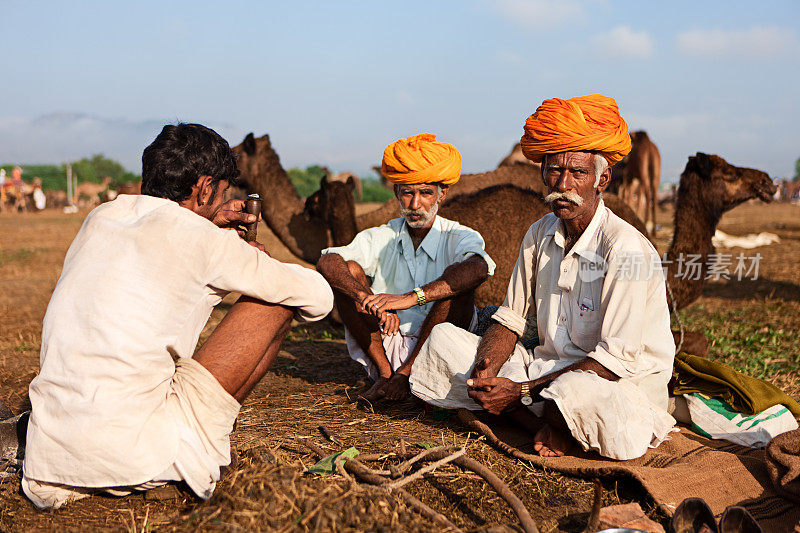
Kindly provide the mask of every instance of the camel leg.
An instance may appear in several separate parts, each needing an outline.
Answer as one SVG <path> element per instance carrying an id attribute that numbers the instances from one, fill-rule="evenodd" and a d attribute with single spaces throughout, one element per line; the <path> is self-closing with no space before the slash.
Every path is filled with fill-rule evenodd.
<path id="1" fill-rule="evenodd" d="M 654 228 L 654 219 L 652 216 L 651 208 L 654 199 L 651 184 L 643 180 L 642 185 L 643 191 L 642 198 L 640 203 L 644 218 L 645 226 L 649 234 L 653 236 Z"/>

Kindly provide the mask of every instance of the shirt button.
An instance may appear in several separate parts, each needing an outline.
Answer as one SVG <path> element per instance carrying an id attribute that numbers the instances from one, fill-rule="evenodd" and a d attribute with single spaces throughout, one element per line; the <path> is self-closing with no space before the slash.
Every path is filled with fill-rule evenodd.
<path id="1" fill-rule="evenodd" d="M 564 273 L 566 273 L 568 269 L 565 267 L 563 270 Z"/>

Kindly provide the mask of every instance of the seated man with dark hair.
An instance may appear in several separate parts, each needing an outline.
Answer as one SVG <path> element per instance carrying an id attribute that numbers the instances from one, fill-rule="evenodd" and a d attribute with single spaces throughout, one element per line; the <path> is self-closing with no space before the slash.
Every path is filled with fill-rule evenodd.
<path id="1" fill-rule="evenodd" d="M 123 195 L 91 211 L 71 246 L 43 322 L 40 372 L 30 385 L 31 410 L 22 483 L 23 492 L 40 508 L 55 507 L 100 492 L 122 495 L 182 479 L 201 498 L 210 498 L 222 467 L 230 462 L 230 435 L 242 401 L 268 370 L 294 318 L 317 321 L 330 311 L 334 300 L 328 284 L 316 271 L 275 261 L 257 243 L 247 243 L 230 229 L 258 218 L 243 212 L 241 200 L 223 203 L 223 192 L 239 177 L 235 157 L 227 142 L 214 131 L 192 123 L 166 126 L 143 154 L 142 195 Z M 243 293 L 204 344 L 195 352 L 198 338 L 214 307 L 230 291 Z"/>

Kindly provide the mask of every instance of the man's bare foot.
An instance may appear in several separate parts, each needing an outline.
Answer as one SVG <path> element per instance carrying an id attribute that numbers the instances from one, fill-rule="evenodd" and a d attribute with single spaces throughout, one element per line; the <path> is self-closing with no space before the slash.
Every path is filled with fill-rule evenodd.
<path id="1" fill-rule="evenodd" d="M 558 457 L 562 456 L 568 451 L 572 444 L 572 439 L 570 435 L 565 434 L 561 431 L 554 428 L 550 425 L 544 425 L 536 434 L 534 438 L 534 449 L 540 456 L 547 457 Z"/>
<path id="2" fill-rule="evenodd" d="M 392 401 L 401 401 L 406 399 L 410 394 L 409 376 L 399 372 L 396 372 L 388 381 L 384 387 L 385 399 Z"/>
<path id="3" fill-rule="evenodd" d="M 364 393 L 360 395 L 360 397 L 370 402 L 374 402 L 384 397 L 385 393 L 385 386 L 388 382 L 389 378 L 384 377 L 380 377 L 372 386 L 369 390 Z"/>

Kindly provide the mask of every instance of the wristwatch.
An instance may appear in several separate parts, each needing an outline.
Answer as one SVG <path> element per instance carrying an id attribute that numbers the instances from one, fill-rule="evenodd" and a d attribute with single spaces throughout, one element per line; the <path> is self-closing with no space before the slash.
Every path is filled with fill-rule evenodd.
<path id="1" fill-rule="evenodd" d="M 415 292 L 417 296 L 417 305 L 420 306 L 425 305 L 426 301 L 426 296 L 422 288 L 420 287 L 415 287 L 412 292 Z"/>
<path id="2" fill-rule="evenodd" d="M 533 400 L 530 394 L 530 386 L 528 382 L 523 382 L 521 386 L 521 403 L 526 406 L 530 406 L 533 402 Z"/>

